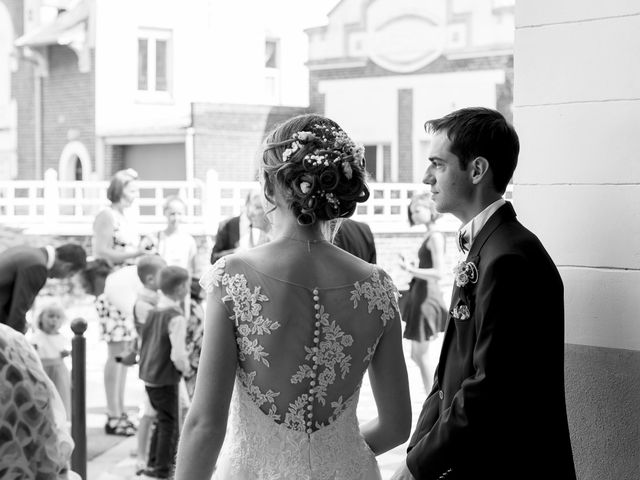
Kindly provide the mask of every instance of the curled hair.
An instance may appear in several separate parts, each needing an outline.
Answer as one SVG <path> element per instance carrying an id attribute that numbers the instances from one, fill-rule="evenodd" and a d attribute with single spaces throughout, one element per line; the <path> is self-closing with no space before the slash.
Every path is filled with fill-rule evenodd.
<path id="1" fill-rule="evenodd" d="M 417 203 L 424 203 L 430 212 L 430 220 L 429 224 L 433 224 L 436 220 L 442 216 L 436 209 L 432 196 L 429 192 L 423 192 L 419 193 L 415 193 L 412 197 L 407 209 L 408 218 L 410 226 L 414 226 L 415 224 L 412 217 L 411 210 L 411 206 Z"/>
<path id="2" fill-rule="evenodd" d="M 107 190 L 107 197 L 110 202 L 115 203 L 120 202 L 125 187 L 132 181 L 138 179 L 138 173 L 133 169 L 129 168 L 129 169 L 117 171 L 113 176 Z"/>
<path id="3" fill-rule="evenodd" d="M 366 175 L 364 155 L 364 148 L 355 144 L 340 127 L 337 123 L 325 117 L 314 114 L 307 114 L 294 117 L 275 128 L 266 138 L 261 163 L 261 173 L 265 198 L 275 205 L 274 192 L 278 191 L 294 214 L 301 225 L 312 225 L 319 221 L 327 221 L 340 218 L 350 217 L 355 211 L 357 204 L 367 201 L 369 197 L 369 190 L 366 184 Z"/>

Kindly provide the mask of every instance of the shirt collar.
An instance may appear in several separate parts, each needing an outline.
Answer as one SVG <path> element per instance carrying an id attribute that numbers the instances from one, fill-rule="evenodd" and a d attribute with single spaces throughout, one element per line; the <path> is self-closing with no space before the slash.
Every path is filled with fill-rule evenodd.
<path id="1" fill-rule="evenodd" d="M 49 245 L 48 245 L 44 247 L 47 253 L 47 264 L 46 266 L 47 270 L 51 270 L 55 262 L 56 256 L 55 252 L 55 248 Z"/>
<path id="2" fill-rule="evenodd" d="M 473 217 L 471 221 L 461 227 L 459 231 L 468 239 L 468 248 L 470 249 L 476 236 L 495 212 L 507 202 L 502 197 L 488 206 L 482 211 L 474 217 Z"/>
<path id="3" fill-rule="evenodd" d="M 158 301 L 158 305 L 157 303 L 158 308 L 172 307 L 176 307 L 180 308 L 180 302 L 171 299 L 165 295 L 161 293 L 159 295 Z"/>

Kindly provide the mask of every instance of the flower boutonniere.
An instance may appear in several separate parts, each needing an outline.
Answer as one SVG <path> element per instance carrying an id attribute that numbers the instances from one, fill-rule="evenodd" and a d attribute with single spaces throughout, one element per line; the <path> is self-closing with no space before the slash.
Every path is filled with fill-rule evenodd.
<path id="1" fill-rule="evenodd" d="M 468 306 L 464 304 L 462 304 L 455 306 L 451 311 L 451 313 L 452 317 L 458 320 L 465 320 L 469 319 L 471 315 L 470 310 Z"/>
<path id="2" fill-rule="evenodd" d="M 454 267 L 453 271 L 455 279 L 456 286 L 460 287 L 464 287 L 470 283 L 475 284 L 478 280 L 478 270 L 475 264 L 471 261 L 466 261 L 462 260 Z"/>

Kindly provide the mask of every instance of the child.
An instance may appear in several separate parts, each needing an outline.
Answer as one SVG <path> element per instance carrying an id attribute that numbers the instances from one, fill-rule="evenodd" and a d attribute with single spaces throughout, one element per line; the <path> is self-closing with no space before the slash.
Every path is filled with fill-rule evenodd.
<path id="1" fill-rule="evenodd" d="M 54 384 L 59 393 L 64 405 L 67 415 L 67 419 L 71 419 L 71 390 L 70 373 L 63 359 L 71 354 L 69 342 L 60 332 L 60 328 L 66 320 L 66 316 L 62 307 L 57 303 L 51 303 L 42 308 L 36 320 L 36 330 L 32 337 L 31 342 L 35 348 L 42 362 L 45 371 Z"/>
<path id="2" fill-rule="evenodd" d="M 186 213 L 186 204 L 180 197 L 173 195 L 166 198 L 164 205 L 164 214 L 167 220 L 167 225 L 164 231 L 159 232 L 157 242 L 157 252 L 168 264 L 182 267 L 188 270 L 192 276 L 196 268 L 197 245 L 193 236 L 186 232 L 181 227 L 182 219 Z"/>
<path id="3" fill-rule="evenodd" d="M 182 375 L 188 376 L 190 369 L 185 343 L 186 329 L 186 320 L 180 304 L 189 291 L 189 272 L 181 267 L 169 266 L 162 269 L 159 274 L 159 284 L 162 294 L 155 309 L 150 312 L 141 330 L 141 341 L 139 375 L 144 382 L 151 404 L 157 413 L 157 423 L 152 435 L 148 463 L 142 474 L 152 478 L 170 478 L 173 469 L 179 430 L 179 384 Z"/>
<path id="4" fill-rule="evenodd" d="M 204 291 L 199 283 L 199 279 L 193 278 L 191 281 L 190 310 L 186 330 L 186 344 L 191 370 L 184 378 L 189 399 L 193 399 L 197 371 L 201 349 L 203 332 L 204 309 L 203 305 L 204 295 Z"/>
<path id="5" fill-rule="evenodd" d="M 143 286 L 138 293 L 133 309 L 134 323 L 138 336 L 137 349 L 121 359 L 122 363 L 127 364 L 136 363 L 140 347 L 142 328 L 146 322 L 148 315 L 157 305 L 159 297 L 158 291 L 160 270 L 166 266 L 165 261 L 157 255 L 145 255 L 137 261 L 137 274 Z M 145 392 L 137 433 L 137 473 L 142 471 L 147 463 L 150 432 L 157 416 L 156 412 L 151 405 L 148 396 Z"/>

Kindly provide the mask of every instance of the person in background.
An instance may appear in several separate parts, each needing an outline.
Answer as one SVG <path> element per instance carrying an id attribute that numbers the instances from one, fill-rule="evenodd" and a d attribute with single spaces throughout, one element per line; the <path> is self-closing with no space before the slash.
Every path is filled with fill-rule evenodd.
<path id="1" fill-rule="evenodd" d="M 269 224 L 265 216 L 262 197 L 262 192 L 258 189 L 250 191 L 246 198 L 244 210 L 241 215 L 230 218 L 220 224 L 210 258 L 211 264 L 215 263 L 220 258 L 234 252 L 244 250 L 266 243 L 269 239 Z"/>
<path id="2" fill-rule="evenodd" d="M 143 381 L 152 406 L 157 413 L 157 423 L 151 438 L 147 467 L 141 472 L 143 479 L 160 479 L 171 478 L 179 432 L 179 385 L 182 375 L 188 375 L 190 368 L 185 342 L 186 336 L 186 322 L 185 315 L 180 305 L 189 291 L 189 273 L 186 269 L 175 266 L 169 266 L 162 269 L 159 274 L 159 284 L 162 294 L 155 309 L 151 310 L 141 330 L 141 340 L 139 375 Z"/>
<path id="3" fill-rule="evenodd" d="M 61 304 L 54 302 L 50 302 L 42 308 L 37 317 L 34 333 L 29 338 L 40 358 L 45 372 L 52 381 L 61 397 L 68 419 L 71 419 L 71 383 L 69 370 L 64 362 L 64 358 L 68 357 L 71 353 L 70 340 L 60 333 L 60 328 L 67 319 Z"/>
<path id="4" fill-rule="evenodd" d="M 167 224 L 165 230 L 159 232 L 157 240 L 157 253 L 166 261 L 167 265 L 172 265 L 179 266 L 188 270 L 193 277 L 197 267 L 196 263 L 197 247 L 195 239 L 181 227 L 183 218 L 186 213 L 186 204 L 179 196 L 168 196 L 165 201 L 163 210 L 167 220 Z"/>
<path id="5" fill-rule="evenodd" d="M 409 225 L 422 225 L 426 227 L 427 233 L 418 250 L 418 266 L 408 262 L 401 256 L 400 266 L 412 276 L 401 316 L 406 323 L 404 338 L 411 340 L 411 358 L 419 367 L 426 393 L 431 390 L 435 366 L 430 363 L 429 354 L 432 343 L 438 334 L 444 331 L 447 315 L 447 311 L 439 284 L 444 263 L 444 236 L 433 229 L 434 223 L 440 215 L 436 212 L 434 203 L 429 193 L 421 193 L 413 196 L 408 208 Z"/>
<path id="6" fill-rule="evenodd" d="M 128 367 L 116 361 L 116 356 L 122 356 L 124 352 L 130 350 L 136 335 L 133 321 L 132 308 L 135 297 L 135 287 L 118 280 L 117 285 L 122 291 L 130 293 L 131 301 L 114 304 L 118 299 L 105 293 L 98 296 L 96 302 L 101 331 L 101 337 L 107 344 L 108 353 L 104 368 L 104 381 L 107 409 L 107 421 L 104 428 L 107 434 L 129 436 L 135 434 L 136 428 L 124 409 L 124 394 Z M 141 239 L 137 226 L 129 216 L 130 208 L 138 197 L 137 174 L 133 169 L 117 171 L 112 178 L 107 191 L 107 197 L 111 204 L 96 216 L 93 226 L 93 251 L 95 259 L 104 259 L 112 267 L 112 271 L 105 281 L 106 286 L 114 283 L 110 277 L 117 274 L 119 269 L 126 265 L 134 265 L 137 258 L 152 251 L 154 245 L 147 239 Z"/>
<path id="7" fill-rule="evenodd" d="M 191 368 L 192 369 L 183 376 L 190 401 L 193 397 L 202 344 L 204 315 L 205 310 L 204 305 L 205 293 L 197 278 L 192 278 L 191 282 L 190 301 L 190 306 L 186 330 L 186 346 Z"/>
<path id="8" fill-rule="evenodd" d="M 86 267 L 86 251 L 79 245 L 68 243 L 55 248 L 51 246 L 47 246 L 40 248 L 23 245 L 9 248 L 0 253 L 0 323 L 5 324 L 24 334 L 27 330 L 26 312 L 32 307 L 35 298 L 45 284 L 48 278 L 68 278 Z"/>
<path id="9" fill-rule="evenodd" d="M 131 360 L 123 358 L 122 363 L 136 364 L 142 340 L 142 331 L 150 312 L 157 307 L 159 299 L 159 272 L 166 266 L 166 262 L 158 255 L 144 255 L 137 262 L 137 273 L 143 287 L 138 293 L 133 312 L 135 328 L 138 334 L 137 349 L 132 353 L 133 357 Z M 150 434 L 158 414 L 152 406 L 148 395 L 145 390 L 137 432 L 137 474 L 141 473 L 147 465 L 148 458 Z"/>
<path id="10" fill-rule="evenodd" d="M 23 335 L 6 325 L 0 323 L 0 382 L 2 393 L 0 397 L 0 417 L 2 421 L 0 445 L 0 476 L 4 479 L 35 479 L 80 480 L 80 476 L 68 469 L 74 443 L 69 433 L 68 420 L 62 401 L 55 387 L 45 372 L 36 352 Z"/>
<path id="11" fill-rule="evenodd" d="M 346 251 L 372 264 L 376 264 L 377 260 L 375 241 L 373 234 L 368 224 L 348 218 L 342 221 L 338 230 L 334 238 L 334 244 Z"/>

